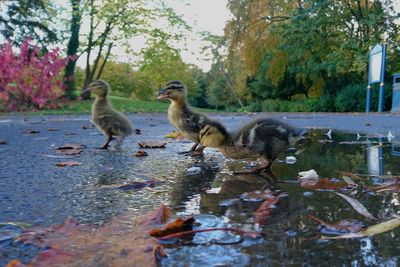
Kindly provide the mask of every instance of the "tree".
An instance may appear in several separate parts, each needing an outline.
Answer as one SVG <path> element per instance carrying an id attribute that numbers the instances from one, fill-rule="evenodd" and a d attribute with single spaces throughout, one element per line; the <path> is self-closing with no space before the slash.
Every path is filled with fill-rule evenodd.
<path id="1" fill-rule="evenodd" d="M 81 23 L 82 11 L 81 4 L 81 0 L 70 0 L 72 11 L 71 15 L 70 36 L 67 47 L 67 56 L 72 57 L 76 57 L 79 47 L 79 36 Z M 76 64 L 76 60 L 72 60 L 68 62 L 68 63 L 65 69 L 64 79 L 64 83 L 66 88 L 65 93 L 67 97 L 71 100 L 75 98 L 74 92 L 76 88 L 75 85 L 75 79 L 74 75 Z"/>
<path id="2" fill-rule="evenodd" d="M 0 34 L 6 39 L 12 39 L 15 45 L 20 46 L 24 39 L 28 37 L 38 44 L 45 51 L 47 51 L 47 44 L 54 43 L 59 40 L 59 33 L 52 22 L 51 18 L 55 16 L 57 12 L 56 8 L 49 3 L 49 1 L 43 0 L 33 0 L 31 1 L 19 0 L 0 1 L 0 8 L 2 15 L 0 18 Z"/>

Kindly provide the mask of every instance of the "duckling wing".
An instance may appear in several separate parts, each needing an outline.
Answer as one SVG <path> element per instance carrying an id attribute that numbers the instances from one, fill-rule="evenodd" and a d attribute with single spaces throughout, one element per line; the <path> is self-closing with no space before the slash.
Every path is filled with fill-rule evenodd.
<path id="1" fill-rule="evenodd" d="M 106 129 L 111 129 L 112 134 L 114 135 L 121 136 L 125 136 L 130 134 L 133 132 L 132 125 L 128 118 L 121 114 L 121 113 L 114 111 L 115 112 L 111 112 L 108 114 L 103 114 L 100 116 L 98 118 L 99 123 L 98 123 L 101 128 Z"/>

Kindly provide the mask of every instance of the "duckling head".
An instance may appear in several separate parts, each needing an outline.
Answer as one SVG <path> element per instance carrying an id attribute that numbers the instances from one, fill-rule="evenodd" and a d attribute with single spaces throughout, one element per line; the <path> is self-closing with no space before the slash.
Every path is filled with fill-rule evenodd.
<path id="1" fill-rule="evenodd" d="M 186 98 L 187 90 L 186 86 L 180 81 L 175 80 L 167 83 L 166 84 L 164 88 L 160 90 L 157 99 L 169 99 L 172 101 L 182 101 Z"/>
<path id="2" fill-rule="evenodd" d="M 209 147 L 218 148 L 224 145 L 229 135 L 224 126 L 218 122 L 214 121 L 204 125 L 200 130 L 199 135 L 200 144 L 205 145 L 203 146 Z"/>
<path id="3" fill-rule="evenodd" d="M 90 84 L 88 89 L 99 98 L 105 98 L 110 90 L 110 86 L 109 85 L 106 81 L 102 80 L 96 80 Z"/>

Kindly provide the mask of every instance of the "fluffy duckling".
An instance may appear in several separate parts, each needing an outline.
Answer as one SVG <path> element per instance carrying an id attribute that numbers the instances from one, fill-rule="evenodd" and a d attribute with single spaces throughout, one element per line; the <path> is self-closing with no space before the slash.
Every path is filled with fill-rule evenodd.
<path id="1" fill-rule="evenodd" d="M 236 131 L 232 133 L 227 132 L 223 125 L 210 123 L 202 127 L 199 134 L 200 143 L 205 146 L 217 148 L 227 157 L 235 159 L 247 159 L 256 160 L 260 158 L 264 160 L 263 164 L 251 170 L 242 172 L 234 172 L 237 173 L 257 173 L 263 170 L 273 178 L 275 178 L 271 171 L 272 162 L 277 158 L 279 154 L 287 150 L 290 146 L 294 146 L 296 142 L 304 138 L 304 134 L 308 131 L 304 129 L 295 128 L 285 123 L 275 119 L 267 118 L 258 118 L 246 124 Z"/>
<path id="2" fill-rule="evenodd" d="M 96 96 L 96 98 L 92 106 L 92 120 L 99 130 L 103 132 L 106 137 L 105 143 L 100 147 L 103 149 L 107 149 L 110 143 L 114 136 L 116 136 L 118 141 L 117 146 L 121 145 L 125 137 L 129 135 L 133 132 L 132 125 L 128 118 L 113 108 L 107 97 L 110 90 L 110 86 L 106 81 L 100 80 L 96 80 L 90 84 L 88 90 Z"/>
<path id="3" fill-rule="evenodd" d="M 180 131 L 185 138 L 195 143 L 189 151 L 185 152 L 194 155 L 201 155 L 205 147 L 200 144 L 199 135 L 200 129 L 209 124 L 220 124 L 203 114 L 194 112 L 187 103 L 186 96 L 187 98 L 187 88 L 182 82 L 175 80 L 167 83 L 164 89 L 161 89 L 158 96 L 158 99 L 169 99 L 171 103 L 168 110 L 168 116 L 170 123 Z"/>

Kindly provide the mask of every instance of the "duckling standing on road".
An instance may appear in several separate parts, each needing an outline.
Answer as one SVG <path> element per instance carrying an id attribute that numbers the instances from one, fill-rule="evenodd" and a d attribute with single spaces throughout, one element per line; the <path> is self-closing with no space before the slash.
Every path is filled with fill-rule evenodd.
<path id="1" fill-rule="evenodd" d="M 219 123 L 202 114 L 194 112 L 187 103 L 186 98 L 187 92 L 187 88 L 182 82 L 178 81 L 171 81 L 166 84 L 164 89 L 160 90 L 158 97 L 158 99 L 169 99 L 171 103 L 168 110 L 168 116 L 170 123 L 178 129 L 182 134 L 186 138 L 195 143 L 190 150 L 191 151 L 183 152 L 193 155 L 202 155 L 205 146 L 199 144 L 199 133 L 201 128 L 208 124 L 218 125 Z"/>
<path id="2" fill-rule="evenodd" d="M 241 173 L 258 173 L 263 170 L 273 178 L 275 178 L 271 171 L 272 162 L 277 158 L 279 154 L 287 150 L 290 146 L 294 146 L 296 142 L 304 138 L 304 134 L 308 131 L 305 129 L 298 129 L 278 120 L 269 118 L 258 118 L 243 126 L 233 133 L 228 133 L 226 129 L 220 124 L 216 124 L 210 123 L 202 127 L 199 134 L 200 143 L 205 146 L 218 148 L 226 157 L 237 159 L 251 159 L 256 160 L 260 158 L 264 160 L 263 164 L 248 171 L 239 172 L 235 172 L 236 174 Z"/>
<path id="3" fill-rule="evenodd" d="M 106 137 L 106 142 L 102 145 L 101 149 L 107 149 L 110 143 L 114 136 L 118 137 L 117 138 L 117 146 L 121 145 L 126 136 L 130 135 L 133 132 L 132 125 L 128 118 L 113 108 L 107 97 L 110 90 L 110 86 L 106 81 L 100 80 L 96 80 L 90 84 L 88 90 L 97 96 L 92 106 L 92 120 L 99 130 L 103 132 Z"/>

